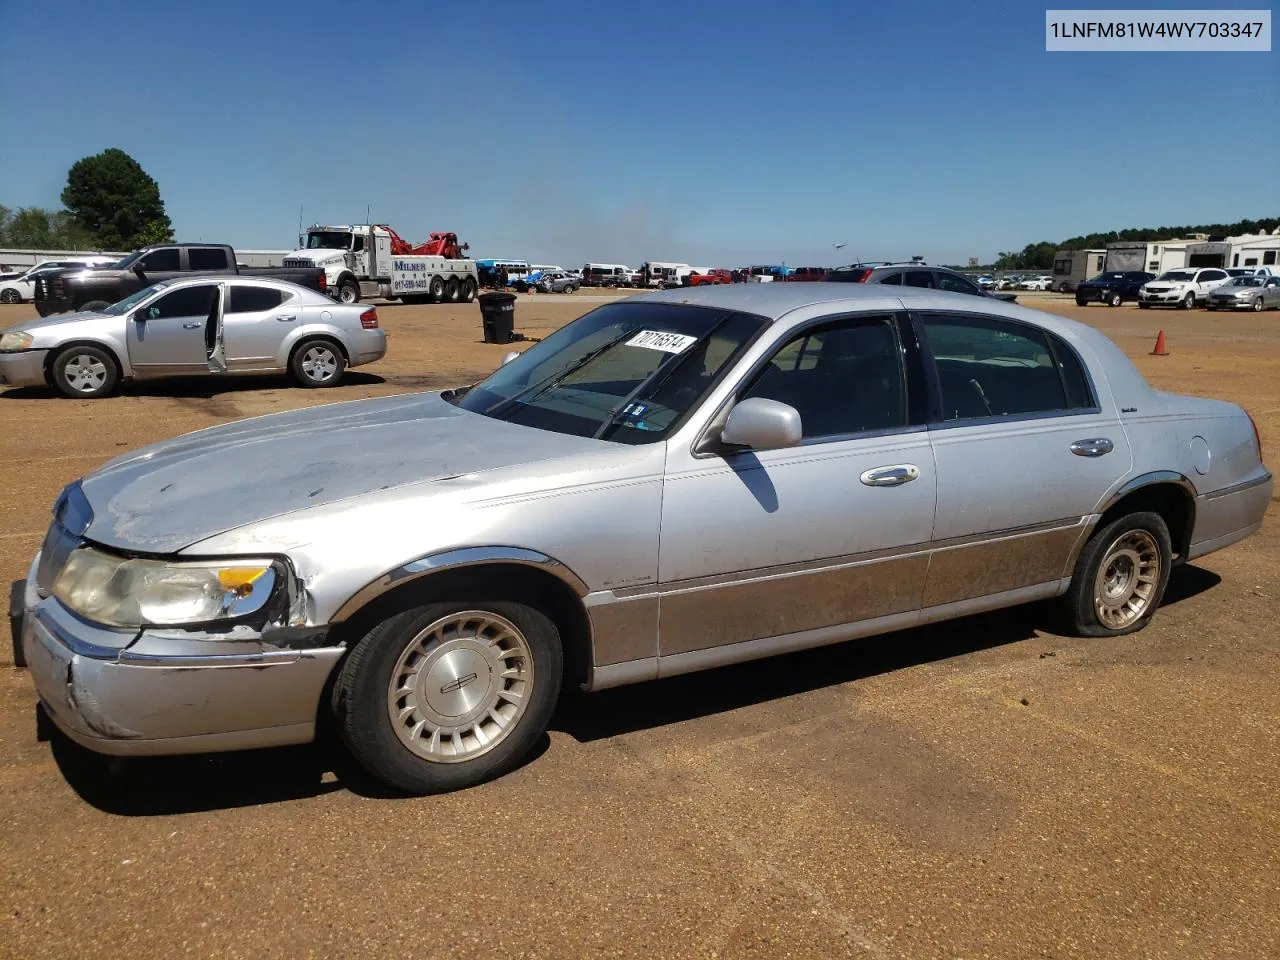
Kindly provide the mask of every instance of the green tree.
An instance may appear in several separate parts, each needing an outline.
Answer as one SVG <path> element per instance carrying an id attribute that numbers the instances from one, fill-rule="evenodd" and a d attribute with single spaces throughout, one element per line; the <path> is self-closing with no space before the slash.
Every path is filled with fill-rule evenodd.
<path id="1" fill-rule="evenodd" d="M 165 220 L 151 220 L 136 233 L 133 239 L 133 247 L 139 247 L 159 243 L 173 242 L 174 234 L 171 226 L 166 218 Z"/>
<path id="2" fill-rule="evenodd" d="M 11 247 L 37 249 L 91 250 L 97 247 L 95 240 L 67 211 L 54 211 L 33 207 L 13 210 L 0 206 L 0 244 Z"/>
<path id="3" fill-rule="evenodd" d="M 131 156 L 117 148 L 109 148 L 102 153 L 79 160 L 70 169 L 66 188 L 62 192 L 62 202 L 80 225 L 96 237 L 104 248 L 126 250 L 141 245 L 140 236 L 172 238 L 172 224 L 165 211 L 158 185 Z"/>

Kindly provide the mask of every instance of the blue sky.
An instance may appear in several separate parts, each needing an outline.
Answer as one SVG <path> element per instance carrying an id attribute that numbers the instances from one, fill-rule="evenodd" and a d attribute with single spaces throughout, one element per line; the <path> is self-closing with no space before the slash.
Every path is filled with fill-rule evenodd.
<path id="1" fill-rule="evenodd" d="M 306 223 L 362 221 L 366 210 L 415 241 L 431 230 L 455 230 L 474 254 L 556 262 L 671 260 L 730 266 L 751 262 L 828 263 L 919 254 L 943 263 L 1100 229 L 1233 220 L 1279 213 L 1280 53 L 1045 53 L 1043 4 L 920 2 L 867 5 L 844 2 L 606 3 L 245 3 L 59 2 L 55 19 L 40 3 L 5 3 L 0 48 L 0 205 L 56 206 L 70 164 L 112 145 L 130 152 L 158 182 L 180 239 L 226 241 L 243 248 L 293 246 L 301 207 Z M 1247 136 L 1207 137 L 1220 116 L 1231 134 L 1251 115 Z"/>

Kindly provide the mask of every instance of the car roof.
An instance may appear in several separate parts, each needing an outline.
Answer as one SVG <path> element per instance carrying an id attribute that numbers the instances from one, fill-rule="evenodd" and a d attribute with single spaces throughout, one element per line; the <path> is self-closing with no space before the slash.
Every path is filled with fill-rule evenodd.
<path id="1" fill-rule="evenodd" d="M 197 274 L 159 282 L 164 283 L 167 291 L 203 282 L 223 282 L 240 285 L 268 286 L 294 293 L 301 291 L 335 306 L 341 306 L 327 296 L 303 285 L 267 276 L 216 274 L 204 275 Z"/>

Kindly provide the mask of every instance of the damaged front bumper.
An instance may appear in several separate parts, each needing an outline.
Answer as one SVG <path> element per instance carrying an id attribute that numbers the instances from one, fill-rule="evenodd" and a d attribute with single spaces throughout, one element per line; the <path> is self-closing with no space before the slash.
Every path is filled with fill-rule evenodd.
<path id="1" fill-rule="evenodd" d="M 345 649 L 323 646 L 323 630 L 311 631 L 294 646 L 264 643 L 262 639 L 173 631 L 109 631 L 83 621 L 52 597 L 41 599 L 35 591 L 34 568 L 23 589 L 21 614 L 10 614 L 44 711 L 57 727 L 75 742 L 100 753 L 119 755 L 153 755 L 210 752 L 305 743 L 313 739 L 319 701 L 328 678 Z"/>

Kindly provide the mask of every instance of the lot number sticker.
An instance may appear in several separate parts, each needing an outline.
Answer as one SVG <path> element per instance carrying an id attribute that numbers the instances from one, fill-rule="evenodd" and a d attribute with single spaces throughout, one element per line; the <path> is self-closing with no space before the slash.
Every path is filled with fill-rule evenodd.
<path id="1" fill-rule="evenodd" d="M 684 351 L 696 341 L 697 337 L 673 333 L 647 330 L 643 330 L 626 342 L 626 345 L 636 346 L 665 352 L 678 354 Z"/>

